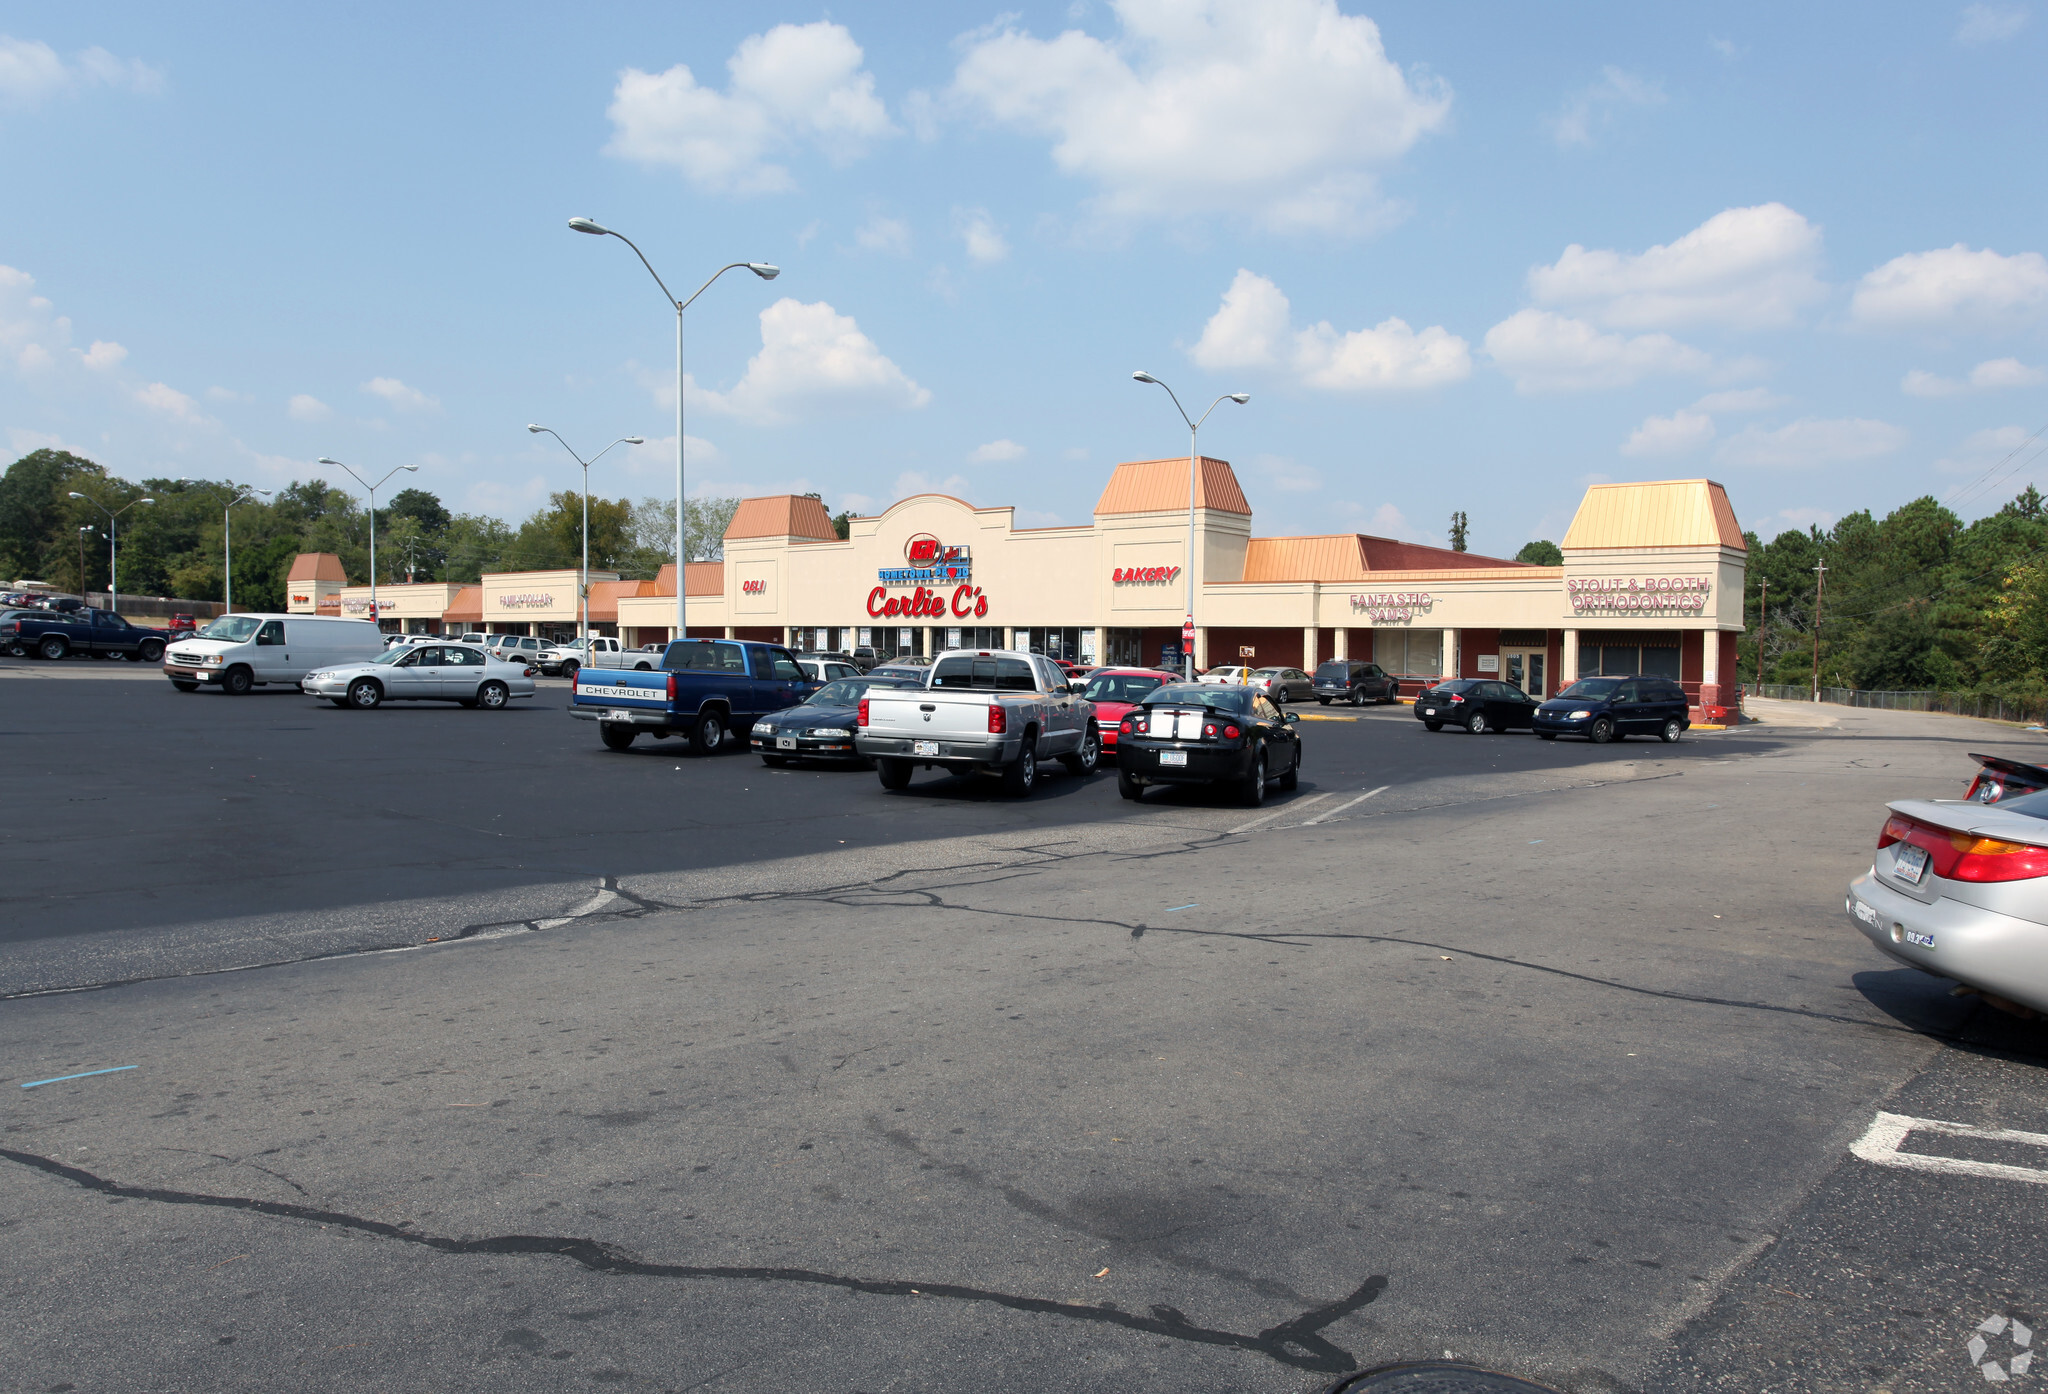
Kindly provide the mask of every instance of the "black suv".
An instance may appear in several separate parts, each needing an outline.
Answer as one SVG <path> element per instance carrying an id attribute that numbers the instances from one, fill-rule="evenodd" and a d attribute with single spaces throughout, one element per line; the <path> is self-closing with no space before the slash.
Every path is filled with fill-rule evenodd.
<path id="1" fill-rule="evenodd" d="M 1313 679 L 1314 692 L 1319 704 L 1328 705 L 1333 701 L 1343 701 L 1362 706 L 1368 702 L 1393 703 L 1398 697 L 1398 682 L 1372 662 L 1338 659 L 1323 662 L 1316 668 Z"/>
<path id="2" fill-rule="evenodd" d="M 1665 742 L 1675 742 L 1690 725 L 1688 703 L 1680 683 L 1667 678 L 1642 675 L 1584 677 L 1536 710 L 1533 728 L 1542 739 L 1551 740 L 1561 734 L 1582 735 L 1594 743 L 1603 743 L 1633 735 L 1655 735 Z"/>

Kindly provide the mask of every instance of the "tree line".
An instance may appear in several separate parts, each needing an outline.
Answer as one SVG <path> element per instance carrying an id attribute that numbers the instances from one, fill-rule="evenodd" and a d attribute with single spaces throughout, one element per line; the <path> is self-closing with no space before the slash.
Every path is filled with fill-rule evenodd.
<path id="1" fill-rule="evenodd" d="M 215 601 L 222 599 L 224 511 L 238 489 L 226 480 L 122 479 L 92 461 L 66 451 L 42 449 L 17 459 L 0 478 L 0 585 L 33 578 L 76 593 L 105 589 L 108 577 L 108 512 L 115 512 L 121 592 Z M 561 491 L 516 527 L 491 516 L 451 512 L 431 491 L 408 487 L 376 510 L 377 581 L 476 582 L 484 572 L 575 568 L 582 557 L 582 495 Z M 369 581 L 369 515 L 360 499 L 315 478 L 232 506 L 233 586 L 237 608 L 283 610 L 290 563 L 301 551 L 338 554 L 353 584 Z M 632 578 L 649 578 L 675 558 L 674 500 L 591 497 L 589 504 L 590 566 Z M 685 546 L 690 560 L 718 560 L 737 498 L 694 498 L 685 507 Z"/>

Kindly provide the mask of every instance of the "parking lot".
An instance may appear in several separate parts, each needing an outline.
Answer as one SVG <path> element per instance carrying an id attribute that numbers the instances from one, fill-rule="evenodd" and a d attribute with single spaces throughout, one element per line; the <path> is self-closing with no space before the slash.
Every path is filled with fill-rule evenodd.
<path id="1" fill-rule="evenodd" d="M 1571 1390 L 1960 1389 L 1984 1382 L 1965 1344 L 1993 1311 L 2048 1317 L 2039 1185 L 1850 1155 L 1881 1112 L 2023 1133 L 2048 1133 L 2043 1035 L 1877 957 L 1842 914 L 1842 886 L 1867 865 L 1885 799 L 1960 794 L 1976 749 L 2042 759 L 2038 736 L 1948 717 L 1811 710 L 1666 746 L 1424 732 L 1406 708 L 1305 712 L 1302 787 L 1253 812 L 1195 790 L 1119 800 L 1112 775 L 1050 777 L 1026 800 L 932 773 L 891 794 L 869 773 L 684 756 L 673 741 L 612 753 L 564 713 L 566 684 L 500 713 L 431 705 L 344 712 L 289 692 L 178 694 L 147 668 L 28 663 L 0 670 L 10 791 L 0 1037 L 10 1083 L 120 1070 L 6 1092 L 0 1277 L 17 1318 L 13 1383 L 22 1389 L 466 1386 L 889 1390 L 1323 1389 L 1345 1369 L 1450 1352 Z M 1943 1139 L 1902 1143 L 2025 1170 L 2048 1165 L 2032 1143 Z"/>

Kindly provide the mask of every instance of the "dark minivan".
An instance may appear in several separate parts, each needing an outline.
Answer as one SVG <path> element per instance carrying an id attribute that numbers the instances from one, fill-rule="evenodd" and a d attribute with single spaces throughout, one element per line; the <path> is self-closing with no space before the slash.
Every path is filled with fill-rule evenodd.
<path id="1" fill-rule="evenodd" d="M 1655 735 L 1667 743 L 1677 741 L 1690 725 L 1687 697 L 1679 683 L 1667 678 L 1641 675 L 1585 677 L 1537 709 L 1533 727 L 1542 739 L 1550 740 L 1561 734 L 1580 735 L 1597 744 L 1634 735 Z"/>
<path id="2" fill-rule="evenodd" d="M 1368 702 L 1393 703 L 1398 695 L 1398 683 L 1375 664 L 1360 660 L 1334 659 L 1322 663 L 1315 669 L 1312 688 L 1319 703 L 1327 706 L 1333 701 L 1342 701 L 1362 706 Z"/>

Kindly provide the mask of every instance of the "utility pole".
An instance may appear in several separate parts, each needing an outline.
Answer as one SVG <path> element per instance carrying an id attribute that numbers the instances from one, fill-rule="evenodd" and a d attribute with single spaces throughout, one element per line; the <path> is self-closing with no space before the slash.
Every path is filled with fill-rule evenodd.
<path id="1" fill-rule="evenodd" d="M 1756 660 L 1757 676 L 1756 681 L 1761 697 L 1761 691 L 1763 672 L 1764 645 L 1767 621 L 1768 576 L 1760 577 L 1759 622 L 1756 641 Z"/>
<path id="2" fill-rule="evenodd" d="M 1816 704 L 1820 701 L 1819 666 L 1819 645 L 1821 614 L 1826 566 L 1824 559 L 1814 568 L 1817 576 L 1816 589 L 1816 600 L 1813 621 L 1813 676 L 1812 681 L 1813 699 Z"/>

